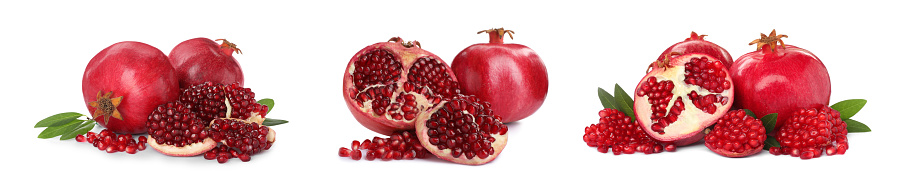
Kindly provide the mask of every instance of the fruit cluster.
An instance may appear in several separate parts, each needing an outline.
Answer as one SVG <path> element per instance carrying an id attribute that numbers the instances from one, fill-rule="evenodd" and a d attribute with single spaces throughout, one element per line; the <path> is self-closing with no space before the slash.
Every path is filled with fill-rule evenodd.
<path id="1" fill-rule="evenodd" d="M 452 69 L 439 57 L 421 48 L 417 41 L 407 42 L 397 37 L 365 47 L 351 58 L 346 69 L 343 86 L 343 95 L 350 111 L 359 122 L 367 128 L 378 133 L 392 136 L 388 138 L 375 137 L 373 143 L 366 144 L 380 147 L 353 146 L 349 148 L 340 147 L 339 156 L 357 160 L 362 157 L 360 149 L 367 149 L 366 155 L 367 159 L 393 160 L 419 158 L 428 152 L 442 159 L 463 164 L 478 165 L 488 163 L 500 154 L 507 141 L 507 127 L 503 124 L 522 119 L 534 113 L 542 104 L 547 93 L 547 75 L 545 67 L 538 55 L 526 46 L 515 44 L 503 44 L 504 35 L 512 36 L 514 32 L 501 28 L 481 31 L 489 35 L 490 43 L 475 44 L 460 52 L 452 62 Z M 405 139 L 400 148 L 393 144 L 389 149 L 382 142 L 397 143 L 399 138 Z"/>
<path id="2" fill-rule="evenodd" d="M 583 139 L 590 147 L 597 147 L 599 152 L 607 153 L 608 147 L 614 147 L 615 154 L 636 152 L 653 153 L 661 150 L 658 145 L 640 145 L 635 148 L 622 148 L 619 152 L 617 143 L 628 144 L 664 144 L 668 146 L 685 146 L 702 140 L 711 151 L 726 157 L 744 157 L 759 153 L 766 147 L 774 155 L 789 155 L 806 159 L 829 155 L 844 154 L 848 147 L 846 133 L 851 132 L 865 132 L 871 130 L 853 119 L 849 127 L 846 121 L 864 105 L 865 100 L 847 100 L 829 107 L 830 81 L 826 68 L 816 56 L 805 49 L 783 44 L 784 35 L 779 35 L 773 30 L 769 36 L 761 33 L 761 38 L 753 41 L 750 45 L 757 44 L 757 51 L 745 54 L 733 62 L 727 50 L 713 43 L 703 40 L 706 35 L 698 35 L 692 31 L 691 37 L 668 48 L 651 64 L 647 73 L 638 84 L 632 99 L 617 85 L 614 96 L 600 88 L 599 95 L 606 109 L 601 111 L 599 123 L 586 127 Z M 617 140 L 616 132 L 632 136 L 644 135 L 649 138 Z M 637 126 L 637 130 L 627 129 L 629 125 Z"/>

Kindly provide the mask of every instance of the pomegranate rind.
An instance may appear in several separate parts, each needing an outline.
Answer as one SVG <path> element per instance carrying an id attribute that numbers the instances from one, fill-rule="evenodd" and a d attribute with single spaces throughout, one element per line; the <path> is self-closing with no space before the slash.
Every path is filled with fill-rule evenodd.
<path id="1" fill-rule="evenodd" d="M 204 153 L 216 147 L 217 142 L 210 138 L 207 138 L 202 141 L 195 143 L 190 144 L 186 146 L 180 147 L 169 145 L 160 144 L 156 142 L 155 138 L 148 138 L 147 142 L 149 146 L 163 154 L 171 156 L 183 157 L 187 157 L 199 155 Z"/>
<path id="2" fill-rule="evenodd" d="M 426 123 L 433 114 L 445 106 L 447 102 L 444 102 L 418 115 L 416 126 L 416 131 L 419 141 L 423 147 L 437 157 L 441 159 L 456 163 L 470 165 L 481 165 L 492 161 L 499 156 L 503 149 L 506 145 L 508 137 L 506 133 L 502 135 L 493 133 L 489 135 L 496 140 L 490 144 L 494 149 L 494 154 L 490 155 L 486 158 L 481 158 L 476 156 L 471 159 L 467 158 L 466 154 L 462 154 L 458 157 L 452 157 L 452 150 L 448 149 L 441 150 L 437 148 L 437 146 L 430 143 L 427 139 L 429 139 L 428 130 Z M 468 114 L 468 112 L 463 112 L 464 114 Z"/>
<path id="3" fill-rule="evenodd" d="M 404 87 L 403 83 L 408 81 L 408 70 L 418 59 L 426 57 L 436 60 L 445 65 L 447 64 L 439 57 L 416 46 L 412 47 L 405 47 L 399 42 L 381 42 L 365 47 L 356 53 L 349 61 L 343 77 L 343 87 L 342 92 L 348 108 L 358 122 L 367 128 L 375 132 L 385 135 L 390 135 L 397 131 L 410 130 L 415 129 L 415 122 L 417 118 L 410 120 L 395 120 L 388 114 L 379 115 L 375 114 L 371 108 L 370 100 L 363 103 L 363 107 L 357 106 L 357 100 L 350 96 L 349 92 L 355 90 L 362 93 L 371 87 L 391 85 L 389 84 L 382 84 L 373 85 L 359 91 L 356 88 L 352 76 L 356 68 L 354 63 L 363 55 L 377 49 L 397 53 L 392 53 L 393 57 L 401 62 L 403 70 L 400 74 L 399 78 L 395 83 L 397 87 L 390 99 L 393 100 L 402 92 Z M 414 92 L 406 93 L 415 95 L 419 114 L 422 111 L 430 108 L 430 104 L 424 95 Z M 453 81 L 457 81 L 456 76 L 451 69 L 445 69 Z"/>
<path id="4" fill-rule="evenodd" d="M 692 58 L 699 58 L 704 57 L 708 58 L 709 62 L 714 62 L 719 61 L 715 58 L 706 54 L 694 53 L 675 56 L 668 62 L 669 66 L 665 68 L 654 68 L 645 76 L 641 80 L 635 89 L 640 89 L 646 82 L 648 78 L 653 77 L 660 81 L 669 80 L 673 82 L 675 87 L 672 91 L 674 95 L 671 102 L 666 110 L 671 109 L 673 103 L 677 97 L 682 97 L 685 107 L 675 123 L 674 121 L 664 128 L 664 134 L 660 134 L 652 130 L 651 127 L 654 123 L 650 118 L 653 112 L 647 96 L 641 96 L 633 95 L 634 103 L 633 107 L 636 118 L 645 133 L 652 138 L 663 143 L 671 143 L 677 146 L 684 146 L 700 141 L 705 135 L 703 130 L 715 123 L 720 118 L 731 109 L 734 96 L 734 85 L 731 89 L 727 89 L 718 94 L 729 99 L 726 104 L 714 103 L 717 107 L 715 112 L 711 114 L 704 112 L 691 103 L 686 103 L 692 101 L 686 94 L 695 89 L 699 95 L 705 95 L 711 92 L 695 85 L 691 85 L 684 83 L 685 75 L 685 69 L 684 64 L 688 62 Z M 725 78 L 726 81 L 732 81 L 730 72 Z M 689 88 L 678 88 L 682 86 L 686 86 Z"/>

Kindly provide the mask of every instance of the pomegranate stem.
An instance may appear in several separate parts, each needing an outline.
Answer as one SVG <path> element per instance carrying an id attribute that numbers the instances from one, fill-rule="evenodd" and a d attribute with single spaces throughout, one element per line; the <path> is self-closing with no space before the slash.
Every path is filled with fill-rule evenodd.
<path id="1" fill-rule="evenodd" d="M 512 40 L 513 38 L 512 34 L 516 33 L 515 32 L 511 30 L 506 30 L 502 28 L 493 29 L 479 31 L 478 34 L 484 33 L 488 33 L 489 35 L 489 43 L 496 44 L 503 44 L 503 40 L 504 34 L 505 34 L 509 35 Z"/>
<path id="2" fill-rule="evenodd" d="M 238 54 L 242 54 L 242 52 L 239 48 L 238 49 L 236 44 L 230 42 L 225 39 L 217 39 L 214 41 L 222 41 L 222 45 L 221 43 L 220 47 L 228 51 L 225 52 L 230 55 L 232 51 L 233 52 Z"/>

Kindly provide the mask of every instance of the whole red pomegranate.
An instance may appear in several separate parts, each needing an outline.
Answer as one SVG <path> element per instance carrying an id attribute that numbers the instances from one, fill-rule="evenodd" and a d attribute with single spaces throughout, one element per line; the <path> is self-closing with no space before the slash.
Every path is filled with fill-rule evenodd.
<path id="1" fill-rule="evenodd" d="M 396 131 L 411 130 L 415 128 L 415 122 L 419 113 L 434 106 L 442 101 L 460 93 L 455 75 L 445 62 L 437 56 L 420 48 L 418 41 L 404 42 L 401 38 L 395 37 L 386 42 L 381 42 L 363 48 L 351 58 L 345 71 L 343 82 L 343 95 L 350 111 L 359 122 L 367 128 L 376 132 L 387 135 L 392 134 Z"/>
<path id="2" fill-rule="evenodd" d="M 727 50 L 716 44 L 708 41 L 703 40 L 706 35 L 699 35 L 693 31 L 690 37 L 667 48 L 657 59 L 659 61 L 663 60 L 666 54 L 673 52 L 677 52 L 682 54 L 693 53 L 702 53 L 716 58 L 720 61 L 729 69 L 733 62 L 731 56 Z"/>
<path id="3" fill-rule="evenodd" d="M 477 32 L 486 33 L 490 36 L 490 42 L 471 45 L 457 54 L 452 63 L 453 70 L 459 82 L 460 89 L 466 94 L 475 96 L 492 104 L 492 109 L 502 117 L 504 123 L 520 120 L 531 115 L 541 107 L 547 95 L 548 87 L 548 76 L 546 68 L 540 57 L 531 49 L 526 46 L 518 44 L 503 44 L 504 33 L 512 37 L 513 31 L 500 28 Z"/>
<path id="4" fill-rule="evenodd" d="M 244 78 L 242 70 L 237 60 L 233 57 L 233 53 L 241 53 L 241 50 L 237 48 L 235 44 L 231 43 L 224 39 L 218 39 L 215 41 L 222 41 L 221 46 L 212 40 L 205 38 L 194 38 L 182 42 L 174 47 L 171 51 L 168 57 L 180 80 L 180 88 L 186 88 L 192 85 L 210 82 L 221 84 L 227 84 L 238 83 L 243 87 Z"/>
<path id="5" fill-rule="evenodd" d="M 807 50 L 784 44 L 781 38 L 786 38 L 786 35 L 777 35 L 774 29 L 769 36 L 761 33 L 761 38 L 753 41 L 750 45 L 757 44 L 757 51 L 748 53 L 737 59 L 731 68 L 732 79 L 736 87 L 734 106 L 750 110 L 759 116 L 764 116 L 771 113 L 778 113 L 777 128 L 781 127 L 792 114 L 802 108 L 828 106 L 831 92 L 831 85 L 827 69 L 818 58 Z"/>
<path id="6" fill-rule="evenodd" d="M 127 134 L 145 133 L 147 129 L 145 125 L 148 115 L 159 105 L 177 99 L 180 92 L 177 76 L 170 64 L 166 55 L 156 48 L 143 43 L 127 41 L 114 44 L 106 48 L 93 57 L 87 65 L 82 82 L 82 90 L 86 105 L 93 118 L 101 125 L 116 133 Z"/>
<path id="7" fill-rule="evenodd" d="M 678 146 L 688 145 L 700 140 L 704 135 L 703 130 L 714 123 L 731 108 L 734 88 L 726 67 L 718 60 L 706 54 L 695 53 L 680 55 L 674 52 L 667 55 L 666 60 L 654 62 L 651 66 L 651 71 L 641 80 L 636 89 L 633 108 L 638 122 L 647 135 L 661 142 L 672 143 Z"/>

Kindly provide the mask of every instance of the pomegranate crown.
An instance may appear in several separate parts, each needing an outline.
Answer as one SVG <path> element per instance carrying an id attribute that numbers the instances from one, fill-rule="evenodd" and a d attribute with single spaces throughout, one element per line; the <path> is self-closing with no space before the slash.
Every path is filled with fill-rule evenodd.
<path id="1" fill-rule="evenodd" d="M 786 38 L 789 36 L 785 35 L 777 35 L 775 29 L 773 29 L 768 36 L 765 34 L 761 33 L 761 37 L 762 38 L 753 40 L 749 45 L 752 45 L 757 44 L 757 49 L 758 51 L 762 49 L 764 48 L 762 47 L 768 47 L 771 51 L 775 52 L 778 43 L 778 46 L 783 46 L 785 45 L 782 39 L 780 38 Z"/>
<path id="2" fill-rule="evenodd" d="M 504 35 L 506 34 L 510 36 L 510 39 L 513 39 L 512 33 L 513 35 L 515 32 L 511 30 L 506 30 L 503 28 L 491 28 L 493 29 L 484 30 L 477 32 L 477 34 L 488 33 L 489 35 L 489 43 L 496 44 L 502 44 Z"/>
<path id="3" fill-rule="evenodd" d="M 691 36 L 689 38 L 685 39 L 685 41 L 696 40 L 703 40 L 704 37 L 709 35 L 699 35 L 693 31 L 692 30 Z"/>
<path id="4" fill-rule="evenodd" d="M 419 42 L 417 41 L 413 41 L 405 42 L 402 38 L 398 37 L 393 37 L 389 39 L 388 42 L 395 42 L 399 43 L 403 46 L 407 48 L 411 48 L 416 46 L 419 48 L 421 48 L 421 46 Z"/>
<path id="5" fill-rule="evenodd" d="M 652 63 L 650 65 L 647 69 L 646 73 L 648 73 L 654 68 L 667 68 L 669 64 L 671 58 L 672 58 L 675 56 L 682 55 L 682 53 L 678 52 L 671 52 L 669 53 L 664 55 L 664 59 L 655 61 Z"/>
<path id="6" fill-rule="evenodd" d="M 222 48 L 227 48 L 233 50 L 235 53 L 242 54 L 242 52 L 238 47 L 237 49 L 237 45 L 228 41 L 225 39 L 217 39 L 214 41 L 222 41 L 221 45 L 219 46 Z"/>

